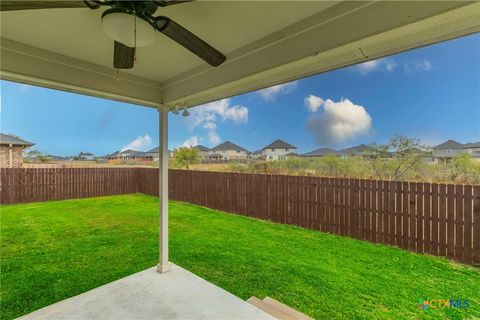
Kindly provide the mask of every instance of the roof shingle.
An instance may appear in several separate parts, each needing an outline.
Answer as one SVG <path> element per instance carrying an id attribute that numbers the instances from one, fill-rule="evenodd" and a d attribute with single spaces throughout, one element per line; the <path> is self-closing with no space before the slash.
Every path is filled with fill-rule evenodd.
<path id="1" fill-rule="evenodd" d="M 305 153 L 300 156 L 305 157 L 312 157 L 317 156 L 334 155 L 338 155 L 338 152 L 335 150 L 328 148 L 320 148 L 313 151 Z"/>
<path id="2" fill-rule="evenodd" d="M 202 145 L 197 145 L 193 147 L 197 149 L 200 151 L 210 151 L 210 150 L 209 148 Z"/>
<path id="3" fill-rule="evenodd" d="M 276 140 L 262 149 L 262 150 L 269 149 L 297 149 L 296 147 L 283 141 L 279 139 Z"/>
<path id="4" fill-rule="evenodd" d="M 435 149 L 459 149 L 464 147 L 464 145 L 454 140 L 447 140 L 447 141 L 432 148 Z"/>
<path id="5" fill-rule="evenodd" d="M 249 151 L 229 141 L 227 141 L 215 147 L 211 148 L 214 152 L 219 151 L 236 150 L 240 150 L 244 151 L 248 153 Z"/>
<path id="6" fill-rule="evenodd" d="M 0 133 L 0 144 L 3 145 L 11 145 L 9 144 L 15 145 L 29 147 L 34 145 L 34 143 L 29 142 L 11 135 Z"/>

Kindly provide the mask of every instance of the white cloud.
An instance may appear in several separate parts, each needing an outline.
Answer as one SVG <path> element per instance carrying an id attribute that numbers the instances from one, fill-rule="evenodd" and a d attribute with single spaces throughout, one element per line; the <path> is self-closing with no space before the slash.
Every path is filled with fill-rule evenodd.
<path id="1" fill-rule="evenodd" d="M 248 123 L 248 107 L 241 105 L 231 105 L 231 99 L 224 99 L 206 104 L 191 109 L 190 116 L 186 119 L 188 122 L 190 131 L 193 131 L 195 128 L 200 127 L 208 131 L 207 134 L 207 138 L 210 144 L 214 145 L 219 143 L 222 140 L 216 131 L 218 121 L 224 122 L 225 121 L 230 121 L 234 123 Z M 197 139 L 195 144 L 198 144 L 199 139 Z"/>
<path id="2" fill-rule="evenodd" d="M 307 129 L 313 134 L 316 141 L 319 145 L 333 146 L 365 134 L 369 133 L 372 127 L 372 119 L 364 107 L 356 104 L 347 99 L 343 99 L 337 102 L 328 99 L 322 100 L 321 106 L 319 107 L 320 113 L 311 116 L 307 122 Z"/>
<path id="3" fill-rule="evenodd" d="M 221 141 L 221 140 L 220 136 L 216 133 L 217 132 L 213 130 L 208 133 L 208 137 L 210 144 L 215 145 L 219 144 Z"/>
<path id="4" fill-rule="evenodd" d="M 31 88 L 31 85 L 27 84 L 18 84 L 18 92 L 22 93 L 25 92 Z"/>
<path id="5" fill-rule="evenodd" d="M 410 73 L 416 70 L 427 71 L 433 70 L 432 69 L 432 65 L 430 61 L 426 59 L 422 59 L 424 60 L 418 60 L 404 63 L 404 69 L 406 73 Z"/>
<path id="6" fill-rule="evenodd" d="M 297 86 L 297 81 L 292 81 L 294 82 L 290 82 L 282 84 L 277 85 L 257 91 L 265 101 L 271 102 L 276 100 L 277 95 L 281 94 L 285 94 L 290 92 L 294 90 Z"/>
<path id="7" fill-rule="evenodd" d="M 314 95 L 310 95 L 304 99 L 307 109 L 311 112 L 316 112 L 321 106 L 324 102 L 325 101 L 321 98 Z"/>
<path id="8" fill-rule="evenodd" d="M 424 71 L 430 71 L 432 68 L 431 62 L 428 60 L 425 59 L 421 61 L 416 63 L 416 67 Z"/>
<path id="9" fill-rule="evenodd" d="M 198 145 L 199 144 L 199 140 L 197 136 L 192 136 L 192 137 L 186 140 L 182 145 L 182 147 L 193 147 Z"/>
<path id="10" fill-rule="evenodd" d="M 120 150 L 123 151 L 129 149 L 140 151 L 144 150 L 149 147 L 151 146 L 152 141 L 151 137 L 147 134 L 146 135 L 140 136 L 132 141 Z"/>
<path id="11" fill-rule="evenodd" d="M 359 73 L 363 76 L 364 76 L 371 72 L 376 71 L 385 71 L 390 72 L 394 70 L 397 66 L 397 64 L 393 59 L 385 58 L 380 58 L 382 59 L 378 59 L 369 61 L 353 66 L 353 70 Z"/>
<path id="12" fill-rule="evenodd" d="M 210 130 L 212 130 L 216 129 L 217 125 L 213 122 L 209 121 L 211 122 L 206 122 L 203 126 L 203 128 Z"/>
<path id="13" fill-rule="evenodd" d="M 231 99 L 223 99 L 217 101 L 205 104 L 191 109 L 189 118 L 187 118 L 191 125 L 191 130 L 198 126 L 202 125 L 206 128 L 216 126 L 216 121 L 220 119 L 222 121 L 230 120 L 235 123 L 248 122 L 248 108 L 242 105 L 231 106 Z"/>

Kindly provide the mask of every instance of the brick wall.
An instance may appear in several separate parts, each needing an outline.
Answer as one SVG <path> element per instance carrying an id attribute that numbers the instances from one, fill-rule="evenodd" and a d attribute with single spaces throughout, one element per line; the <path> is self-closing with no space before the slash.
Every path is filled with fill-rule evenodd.
<path id="1" fill-rule="evenodd" d="M 0 167 L 8 168 L 9 167 L 17 168 L 22 167 L 23 163 L 23 147 L 19 146 L 12 146 L 12 165 L 10 165 L 10 147 L 5 145 L 1 145 L 0 148 Z"/>

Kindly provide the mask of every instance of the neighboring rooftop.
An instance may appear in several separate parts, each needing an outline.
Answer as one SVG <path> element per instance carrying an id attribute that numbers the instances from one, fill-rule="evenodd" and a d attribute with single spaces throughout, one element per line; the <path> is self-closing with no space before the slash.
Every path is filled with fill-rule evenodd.
<path id="1" fill-rule="evenodd" d="M 120 151 L 119 154 L 130 154 L 138 152 L 138 151 L 130 149 L 128 149 L 126 150 Z"/>
<path id="2" fill-rule="evenodd" d="M 480 141 L 477 142 L 469 143 L 464 144 L 464 148 L 480 148 Z"/>
<path id="3" fill-rule="evenodd" d="M 147 151 L 147 153 L 159 153 L 159 147 L 160 146 L 156 147 Z"/>
<path id="4" fill-rule="evenodd" d="M 262 150 L 269 149 L 296 149 L 298 148 L 294 146 L 285 142 L 285 141 L 278 139 L 276 140 L 262 149 Z"/>
<path id="5" fill-rule="evenodd" d="M 348 148 L 343 149 L 338 151 L 338 154 L 341 155 L 357 155 L 365 152 L 369 150 L 370 149 L 367 145 L 363 144 L 360 145 Z"/>
<path id="6" fill-rule="evenodd" d="M 129 155 L 129 156 L 136 157 L 143 157 L 147 156 L 148 152 L 136 151 L 130 154 Z"/>
<path id="7" fill-rule="evenodd" d="M 248 153 L 249 151 L 229 141 L 227 141 L 215 147 L 211 148 L 214 152 L 219 151 L 236 150 L 240 150 L 244 151 Z"/>
<path id="8" fill-rule="evenodd" d="M 346 156 L 359 155 L 369 150 L 368 146 L 364 144 L 363 144 L 356 146 L 339 150 L 335 150 L 330 148 L 320 148 L 310 152 L 305 153 L 300 156 L 304 157 L 311 157 L 320 156 L 333 155 Z"/>
<path id="9" fill-rule="evenodd" d="M 156 147 L 150 150 L 146 151 L 146 153 L 159 153 L 159 146 Z M 167 151 L 170 153 L 173 151 L 169 150 Z"/>
<path id="10" fill-rule="evenodd" d="M 458 142 L 454 140 L 447 140 L 447 141 L 438 145 L 432 148 L 435 149 L 459 149 L 464 147 L 464 144 Z"/>
<path id="11" fill-rule="evenodd" d="M 338 154 L 337 151 L 329 148 L 320 148 L 313 151 L 302 154 L 300 155 L 303 157 L 310 157 L 319 156 L 332 155 L 330 154 L 336 155 Z"/>
<path id="12" fill-rule="evenodd" d="M 110 154 L 107 154 L 106 157 L 115 157 L 119 155 L 119 151 L 118 150 Z"/>
<path id="13" fill-rule="evenodd" d="M 13 135 L 6 134 L 0 133 L 0 145 L 15 145 L 20 146 L 29 147 L 34 145 L 34 143 L 29 142 L 19 138 Z"/>
<path id="14" fill-rule="evenodd" d="M 202 145 L 197 145 L 193 147 L 197 149 L 200 151 L 210 151 L 210 150 L 209 148 Z"/>

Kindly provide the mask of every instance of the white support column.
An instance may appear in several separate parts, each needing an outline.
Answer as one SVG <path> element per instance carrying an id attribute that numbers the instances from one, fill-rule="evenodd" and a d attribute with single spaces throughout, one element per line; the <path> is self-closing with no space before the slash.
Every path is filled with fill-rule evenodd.
<path id="1" fill-rule="evenodd" d="M 162 106 L 158 107 L 159 115 L 159 262 L 157 266 L 157 271 L 161 273 L 167 272 L 169 269 L 168 254 L 168 159 L 168 110 Z"/>

